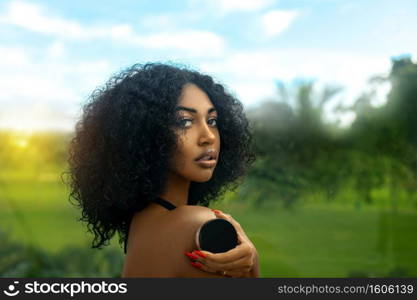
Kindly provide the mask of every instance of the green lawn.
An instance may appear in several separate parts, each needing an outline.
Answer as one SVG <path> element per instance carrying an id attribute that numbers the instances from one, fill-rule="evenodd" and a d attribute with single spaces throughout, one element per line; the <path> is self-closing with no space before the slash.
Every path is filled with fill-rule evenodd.
<path id="1" fill-rule="evenodd" d="M 229 202 L 212 205 L 216 208 L 225 210 L 238 220 L 256 246 L 260 255 L 261 273 L 263 277 L 333 277 L 366 276 L 378 277 L 383 276 L 417 276 L 417 210 L 399 210 L 395 215 L 380 208 L 364 207 L 357 209 L 352 205 L 343 207 L 320 204 L 296 206 L 292 211 L 273 206 L 256 212 L 241 203 Z M 86 247 L 91 237 L 85 233 L 85 227 L 75 220 L 80 212 L 69 204 L 65 187 L 58 181 L 46 177 L 36 182 L 25 180 L 3 180 L 0 186 L 0 227 L 12 233 L 14 240 L 34 244 L 50 252 L 56 252 L 65 247 L 76 245 Z M 115 241 L 111 246 L 118 247 Z"/>
<path id="2" fill-rule="evenodd" d="M 66 187 L 58 181 L 44 181 L 36 182 L 24 180 L 15 180 L 4 183 L 0 186 L 0 224 L 1 228 L 12 230 L 14 238 L 26 243 L 32 243 L 48 251 L 55 252 L 65 246 L 70 245 L 85 245 L 90 238 L 85 232 L 85 227 L 79 222 L 77 222 L 79 211 L 69 203 Z"/>
<path id="3" fill-rule="evenodd" d="M 260 255 L 262 273 L 263 277 L 341 277 L 364 276 L 380 277 L 385 276 L 417 276 L 417 212 L 410 213 L 402 212 L 395 215 L 370 209 L 357 212 L 353 209 L 329 207 L 320 207 L 298 208 L 293 212 L 285 210 L 273 210 L 261 212 L 236 211 L 233 216 L 239 220 L 257 247 Z"/>

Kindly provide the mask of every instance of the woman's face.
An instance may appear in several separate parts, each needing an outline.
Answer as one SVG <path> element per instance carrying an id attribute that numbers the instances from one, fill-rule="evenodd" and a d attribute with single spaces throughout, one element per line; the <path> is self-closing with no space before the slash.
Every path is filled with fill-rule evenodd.
<path id="1" fill-rule="evenodd" d="M 217 113 L 214 106 L 205 92 L 193 84 L 186 84 L 183 88 L 177 107 L 177 125 L 176 130 L 179 136 L 178 147 L 172 158 L 171 171 L 177 175 L 191 181 L 198 182 L 203 182 L 207 181 L 211 178 L 219 158 L 220 150 L 220 138 L 217 123 Z M 195 160 L 207 151 L 212 158 L 200 161 Z"/>

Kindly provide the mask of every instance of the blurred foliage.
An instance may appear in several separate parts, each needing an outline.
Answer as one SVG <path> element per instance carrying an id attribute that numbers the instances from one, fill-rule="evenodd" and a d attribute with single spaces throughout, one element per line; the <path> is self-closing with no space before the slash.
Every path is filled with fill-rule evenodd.
<path id="1" fill-rule="evenodd" d="M 120 277 L 123 263 L 123 257 L 119 251 L 113 248 L 108 247 L 100 251 L 95 251 L 87 247 L 68 247 L 55 254 L 50 253 L 33 246 L 28 246 L 11 240 L 9 235 L 0 230 L 0 277 Z"/>
<path id="2" fill-rule="evenodd" d="M 330 201 L 335 198 L 341 188 L 355 190 L 360 197 L 357 201 L 364 203 L 372 203 L 372 190 L 388 185 L 391 189 L 392 205 L 395 209 L 398 190 L 405 189 L 417 207 L 417 120 L 417 65 L 413 63 L 409 57 L 399 57 L 392 60 L 392 70 L 387 78 L 376 76 L 370 80 L 375 86 L 388 81 L 392 87 L 385 105 L 378 107 L 371 106 L 372 98 L 376 95 L 374 90 L 360 96 L 352 107 L 344 108 L 355 112 L 356 118 L 350 127 L 345 129 L 324 122 L 323 117 L 324 106 L 339 94 L 341 87 L 324 87 L 321 93 L 314 92 L 312 81 L 299 81 L 293 86 L 284 86 L 281 82 L 277 82 L 278 92 L 278 99 L 265 102 L 258 107 L 247 111 L 253 125 L 255 149 L 258 159 L 250 173 L 240 197 L 252 200 L 255 207 L 260 207 L 267 201 L 280 201 L 287 206 L 295 204 L 301 196 L 319 191 L 325 191 L 326 199 Z"/>

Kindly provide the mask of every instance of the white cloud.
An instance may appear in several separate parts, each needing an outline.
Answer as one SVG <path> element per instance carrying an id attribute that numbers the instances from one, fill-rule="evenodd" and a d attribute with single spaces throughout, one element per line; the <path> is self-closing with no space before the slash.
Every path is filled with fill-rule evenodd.
<path id="1" fill-rule="evenodd" d="M 9 3 L 6 13 L 0 16 L 0 22 L 20 27 L 24 29 L 42 34 L 55 36 L 67 39 L 93 39 L 97 38 L 102 39 L 110 38 L 117 39 L 129 37 L 133 34 L 132 28 L 126 24 L 120 24 L 108 26 L 85 26 L 75 21 L 47 14 L 45 8 L 39 5 L 20 1 L 14 1 Z"/>
<path id="2" fill-rule="evenodd" d="M 8 9 L 5 15 L 0 17 L 0 21 L 10 24 L 15 25 L 28 30 L 46 34 L 61 34 L 63 33 L 71 37 L 81 37 L 85 34 L 80 25 L 75 22 L 69 21 L 59 18 L 44 15 L 42 9 L 39 5 L 18 1 L 14 1 L 9 3 Z"/>
<path id="3" fill-rule="evenodd" d="M 120 24 L 122 25 L 117 25 L 111 26 L 108 30 L 108 35 L 112 38 L 116 40 L 118 39 L 123 40 L 128 40 L 132 37 L 136 35 L 135 34 L 131 26 L 126 24 Z M 104 29 L 100 28 L 101 29 L 96 29 L 95 32 L 100 33 L 106 31 L 107 31 L 104 27 Z M 101 37 L 101 34 L 98 34 L 97 37 Z M 103 36 L 105 37 L 105 33 Z"/>
<path id="4" fill-rule="evenodd" d="M 269 37 L 275 36 L 281 33 L 287 29 L 294 20 L 298 13 L 295 11 L 273 10 L 262 15 L 261 20 L 261 24 L 265 34 Z"/>
<path id="5" fill-rule="evenodd" d="M 75 62 L 65 60 L 65 51 L 62 44 L 58 42 L 54 42 L 44 48 L 46 49 L 41 57 L 33 55 L 22 47 L 0 47 L 0 91 L 0 101 L 4 103 L 27 103 L 40 100 L 53 103 L 72 102 L 77 101 L 85 89 L 91 89 L 91 84 L 97 85 L 103 78 L 104 74 L 109 74 L 110 67 L 108 62 L 103 60 L 90 61 L 86 62 L 81 61 Z M 58 56 L 62 59 L 50 59 Z M 73 79 L 78 77 L 78 81 Z"/>
<path id="6" fill-rule="evenodd" d="M 0 114 L 0 127 L 4 128 L 29 129 L 27 128 L 38 129 L 52 128 L 71 129 L 74 124 L 78 112 L 79 106 L 93 90 L 97 86 L 103 84 L 110 74 L 110 68 L 109 63 L 103 60 L 89 61 L 68 61 L 65 52 L 65 47 L 59 42 L 54 42 L 42 48 L 41 56 L 31 54 L 30 50 L 20 47 L 0 47 L 0 103 L 1 107 Z"/>
<path id="7" fill-rule="evenodd" d="M 148 28 L 155 29 L 165 28 L 169 28 L 176 25 L 175 19 L 170 15 L 166 14 L 162 15 L 153 15 L 142 17 L 140 20 L 140 25 Z"/>
<path id="8" fill-rule="evenodd" d="M 222 14 L 226 14 L 238 11 L 251 12 L 260 10 L 264 8 L 268 7 L 276 1 L 270 0 L 191 0 L 191 3 L 201 6 L 203 4 L 215 9 L 214 12 Z"/>
<path id="9" fill-rule="evenodd" d="M 6 69 L 4 68 L 10 67 L 14 68 L 19 67 L 19 68 L 28 64 L 29 62 L 29 58 L 27 54 L 23 48 L 17 47 L 1 47 L 0 45 L 0 71 Z"/>
<path id="10" fill-rule="evenodd" d="M 32 99 L 47 101 L 62 101 L 67 102 L 77 97 L 72 90 L 67 86 L 63 85 L 59 79 L 46 76 L 41 76 L 33 74 L 26 74 L 22 73 L 18 75 L 17 71 L 15 74 L 11 74 L 8 76 L 4 75 L 0 75 L 0 90 L 3 91 L 0 97 L 0 102 L 21 103 L 27 103 L 32 101 Z"/>
<path id="11" fill-rule="evenodd" d="M 164 31 L 171 30 L 178 28 L 184 27 L 190 24 L 195 24 L 204 20 L 208 16 L 207 11 L 200 9 L 196 9 L 194 10 L 187 10 L 171 12 L 159 13 L 155 13 L 147 15 L 141 16 L 138 23 L 140 26 L 152 31 L 160 30 Z"/>
<path id="12" fill-rule="evenodd" d="M 209 31 L 205 31 L 187 30 L 189 31 L 172 32 L 158 33 L 135 39 L 136 43 L 141 46 L 148 48 L 164 50 L 178 50 L 193 56 L 221 56 L 225 50 L 225 41 L 219 36 Z"/>
<path id="13" fill-rule="evenodd" d="M 110 40 L 126 45 L 138 46 L 149 49 L 174 50 L 190 56 L 219 56 L 223 54 L 225 47 L 225 41 L 221 36 L 209 31 L 187 30 L 176 30 L 168 29 L 167 31 L 150 34 L 139 34 L 134 31 L 131 25 L 127 24 L 118 24 L 106 26 L 86 26 L 74 21 L 58 17 L 47 15 L 44 8 L 38 5 L 33 4 L 20 1 L 9 2 L 8 10 L 0 18 L 0 22 L 20 27 L 24 29 L 42 34 L 49 35 L 61 40 L 71 39 L 92 41 L 93 39 Z M 58 55 L 60 50 L 56 48 L 51 50 Z"/>
<path id="14" fill-rule="evenodd" d="M 61 42 L 54 42 L 48 47 L 47 51 L 47 55 L 52 59 L 58 59 L 64 57 L 66 54 L 66 52 L 64 44 Z"/>

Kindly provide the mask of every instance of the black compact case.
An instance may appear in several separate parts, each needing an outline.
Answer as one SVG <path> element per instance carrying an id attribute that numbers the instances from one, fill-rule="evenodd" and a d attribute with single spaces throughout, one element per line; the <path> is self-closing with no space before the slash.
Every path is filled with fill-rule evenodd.
<path id="1" fill-rule="evenodd" d="M 225 252 L 237 246 L 238 242 L 237 233 L 235 229 L 232 224 L 228 221 L 223 219 L 217 218 L 208 221 L 202 225 L 199 231 L 197 239 L 200 249 L 214 253 L 218 253 Z"/>

